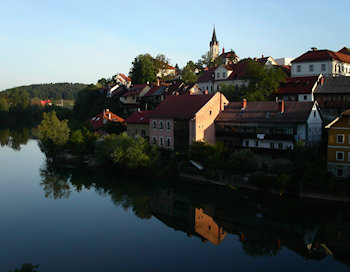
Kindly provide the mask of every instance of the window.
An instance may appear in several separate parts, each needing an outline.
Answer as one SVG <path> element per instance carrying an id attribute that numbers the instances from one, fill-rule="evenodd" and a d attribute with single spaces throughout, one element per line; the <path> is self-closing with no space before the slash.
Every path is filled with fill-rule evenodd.
<path id="1" fill-rule="evenodd" d="M 167 137 L 166 142 L 166 146 L 169 147 L 170 147 L 171 143 L 171 141 L 170 137 Z"/>
<path id="2" fill-rule="evenodd" d="M 307 95 L 304 95 L 304 100 L 307 100 Z"/>
<path id="3" fill-rule="evenodd" d="M 309 71 L 312 72 L 314 71 L 314 66 L 315 65 L 311 64 L 309 66 Z"/>
<path id="4" fill-rule="evenodd" d="M 209 112 L 210 116 L 212 113 L 211 109 Z"/>
<path id="5" fill-rule="evenodd" d="M 336 151 L 336 160 L 339 161 L 343 161 L 344 159 L 344 152 L 340 151 Z"/>
<path id="6" fill-rule="evenodd" d="M 301 66 L 299 65 L 297 65 L 297 72 L 301 72 Z"/>
<path id="7" fill-rule="evenodd" d="M 316 116 L 316 111 L 314 111 L 313 113 L 314 119 Z"/>
<path id="8" fill-rule="evenodd" d="M 339 177 L 343 177 L 343 168 L 337 168 L 336 171 L 336 176 Z"/>
<path id="9" fill-rule="evenodd" d="M 338 134 L 337 137 L 337 143 L 339 144 L 343 144 L 344 142 L 344 135 L 342 134 Z"/>
<path id="10" fill-rule="evenodd" d="M 146 131 L 145 130 L 141 130 L 141 136 L 144 137 L 146 136 Z"/>
<path id="11" fill-rule="evenodd" d="M 217 73 L 217 77 L 219 80 L 220 76 L 220 73 Z"/>
<path id="12" fill-rule="evenodd" d="M 157 137 L 155 136 L 153 136 L 153 145 L 156 145 L 157 143 Z"/>
<path id="13" fill-rule="evenodd" d="M 223 79 L 224 78 L 226 78 L 226 73 L 224 71 L 222 74 Z"/>
<path id="14" fill-rule="evenodd" d="M 213 86 L 211 86 L 210 90 L 211 88 L 211 93 L 213 90 Z"/>
<path id="15" fill-rule="evenodd" d="M 153 129 L 156 129 L 157 127 L 157 121 L 155 120 L 153 120 Z"/>
<path id="16" fill-rule="evenodd" d="M 246 147 L 250 146 L 249 145 L 249 141 L 246 141 L 245 144 Z"/>
<path id="17" fill-rule="evenodd" d="M 166 125 L 167 130 L 170 130 L 171 128 L 171 123 L 172 122 L 168 121 L 167 120 Z"/>
<path id="18" fill-rule="evenodd" d="M 162 119 L 159 123 L 159 129 L 163 130 L 161 129 L 165 128 L 163 127 L 163 123 Z"/>
<path id="19" fill-rule="evenodd" d="M 273 149 L 275 148 L 275 143 L 273 142 L 270 143 L 270 148 Z"/>
<path id="20" fill-rule="evenodd" d="M 164 139 L 161 135 L 161 137 L 159 137 L 159 145 L 161 148 L 164 144 Z"/>
<path id="21" fill-rule="evenodd" d="M 283 143 L 278 143 L 278 147 L 279 149 L 283 149 Z"/>
<path id="22" fill-rule="evenodd" d="M 321 71 L 326 71 L 326 64 L 321 64 Z"/>
<path id="23" fill-rule="evenodd" d="M 258 143 L 260 142 L 256 141 L 255 140 L 255 145 L 257 148 L 259 144 Z"/>

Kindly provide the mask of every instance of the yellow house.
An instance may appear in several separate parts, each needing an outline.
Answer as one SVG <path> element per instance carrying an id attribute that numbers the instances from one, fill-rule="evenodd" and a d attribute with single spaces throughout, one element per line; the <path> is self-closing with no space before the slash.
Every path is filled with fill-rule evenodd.
<path id="1" fill-rule="evenodd" d="M 328 171 L 332 172 L 335 176 L 340 177 L 350 177 L 350 110 L 347 110 L 325 127 L 328 129 L 328 135 L 327 158 L 327 167 Z"/>

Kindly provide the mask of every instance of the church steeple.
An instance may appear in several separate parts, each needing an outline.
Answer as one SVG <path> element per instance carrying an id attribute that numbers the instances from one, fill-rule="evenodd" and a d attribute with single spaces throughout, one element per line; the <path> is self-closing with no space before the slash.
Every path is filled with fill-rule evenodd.
<path id="1" fill-rule="evenodd" d="M 219 41 L 218 43 L 216 36 L 215 27 L 214 25 L 212 39 L 210 42 L 210 53 L 209 51 L 210 56 L 210 60 L 212 61 L 216 58 L 218 57 L 219 53 Z"/>

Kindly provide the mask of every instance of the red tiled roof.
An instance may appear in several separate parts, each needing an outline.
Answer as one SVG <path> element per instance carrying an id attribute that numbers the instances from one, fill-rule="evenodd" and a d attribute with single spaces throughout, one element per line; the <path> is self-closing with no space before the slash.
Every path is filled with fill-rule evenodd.
<path id="1" fill-rule="evenodd" d="M 215 95 L 213 94 L 208 94 L 204 95 L 177 95 L 169 96 L 154 110 L 150 116 L 150 118 L 154 117 L 157 118 L 171 118 L 184 119 L 188 119 L 192 118 L 195 114 L 197 112 Z"/>
<path id="2" fill-rule="evenodd" d="M 279 103 L 275 102 L 248 102 L 244 110 L 241 110 L 242 106 L 242 102 L 230 102 L 225 108 L 218 116 L 215 120 L 215 122 L 255 122 L 278 123 L 302 123 L 306 122 L 309 116 L 313 106 L 315 102 L 309 101 L 311 102 L 284 102 L 284 112 L 280 113 L 279 107 Z"/>
<path id="3" fill-rule="evenodd" d="M 212 79 L 212 74 L 215 70 L 218 67 L 209 67 L 207 71 L 203 73 L 203 75 L 196 81 L 199 82 L 208 82 L 214 79 Z"/>
<path id="4" fill-rule="evenodd" d="M 309 51 L 300 56 L 292 61 L 292 63 L 301 62 L 313 61 L 332 60 L 338 60 L 343 62 L 350 63 L 350 55 L 345 54 L 328 50 L 317 50 L 313 51 Z"/>
<path id="5" fill-rule="evenodd" d="M 159 88 L 164 87 L 162 86 L 153 86 L 144 96 L 144 97 L 148 97 L 153 95 Z"/>
<path id="6" fill-rule="evenodd" d="M 306 77 L 292 77 L 286 78 L 285 82 L 280 84 L 280 87 L 278 91 L 274 92 L 274 94 L 311 94 L 313 88 L 317 82 L 318 78 L 318 76 L 310 76 Z"/>
<path id="7" fill-rule="evenodd" d="M 348 110 L 344 111 L 346 112 L 341 113 L 342 116 L 350 116 L 350 109 Z"/>
<path id="8" fill-rule="evenodd" d="M 135 112 L 130 116 L 126 119 L 126 123 L 142 123 L 148 124 L 149 122 L 149 115 L 153 112 L 151 111 L 142 111 L 138 112 L 139 111 Z"/>
<path id="9" fill-rule="evenodd" d="M 126 76 L 123 74 L 119 74 L 123 79 L 127 81 L 131 81 L 131 78 Z"/>
<path id="10" fill-rule="evenodd" d="M 124 123 L 125 121 L 124 119 L 113 113 L 107 110 L 103 113 L 101 113 L 89 119 L 89 122 L 95 130 L 99 128 L 104 126 L 103 121 L 103 119 L 106 119 L 108 121 L 118 123 Z M 110 113 L 110 117 L 109 115 Z"/>
<path id="11" fill-rule="evenodd" d="M 350 49 L 346 47 L 343 47 L 342 49 L 338 51 L 338 53 L 342 53 L 345 54 L 350 55 Z"/>

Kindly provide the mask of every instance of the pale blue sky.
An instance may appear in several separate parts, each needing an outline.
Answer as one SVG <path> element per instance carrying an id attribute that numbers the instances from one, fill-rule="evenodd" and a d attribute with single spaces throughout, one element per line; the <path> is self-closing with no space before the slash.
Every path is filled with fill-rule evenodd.
<path id="1" fill-rule="evenodd" d="M 161 52 L 169 58 L 172 65 L 178 63 L 181 68 L 189 60 L 197 61 L 208 49 L 214 23 L 221 50 L 224 45 L 225 50 L 234 49 L 240 58 L 266 56 L 270 55 L 274 58 L 299 56 L 314 46 L 320 49 L 338 50 L 345 46 L 350 47 L 350 1 L 295 0 L 265 1 L 261 0 L 231 1 L 227 0 L 175 1 L 149 1 L 65 0 L 21 0 L 0 0 L 0 90 L 16 86 L 37 83 L 71 82 L 94 83 L 101 77 L 109 77 L 119 72 L 128 74 L 132 61 L 138 54 L 149 53 L 154 56 Z"/>

